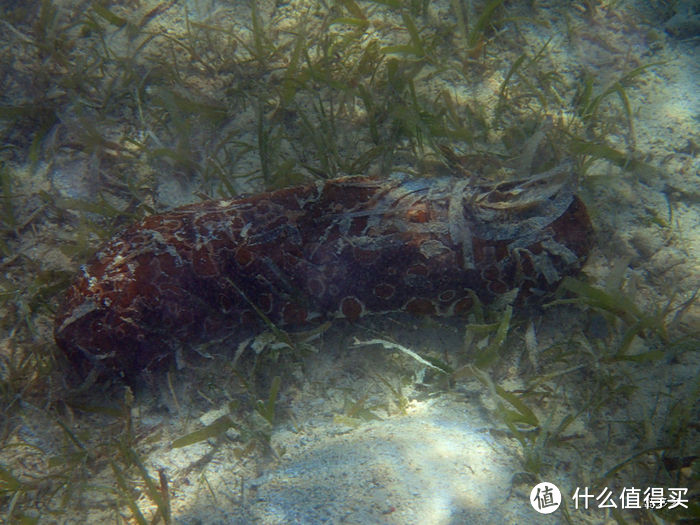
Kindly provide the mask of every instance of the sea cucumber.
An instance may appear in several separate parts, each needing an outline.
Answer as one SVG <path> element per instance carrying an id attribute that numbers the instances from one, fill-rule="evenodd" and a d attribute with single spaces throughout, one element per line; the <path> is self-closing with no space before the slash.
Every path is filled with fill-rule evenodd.
<path id="1" fill-rule="evenodd" d="M 81 270 L 68 290 L 55 318 L 55 341 L 84 376 L 92 369 L 131 376 L 144 369 L 156 369 L 171 359 L 178 345 L 193 344 L 229 335 L 256 333 L 269 321 L 281 327 L 302 327 L 319 320 L 340 316 L 354 321 L 365 314 L 402 310 L 418 314 L 454 315 L 469 311 L 476 297 L 485 303 L 518 287 L 518 302 L 535 301 L 554 288 L 564 276 L 578 273 L 591 247 L 592 229 L 584 204 L 573 192 L 569 166 L 565 165 L 537 176 L 511 182 L 487 183 L 454 177 L 415 179 L 399 174 L 383 180 L 366 177 L 348 177 L 231 200 L 206 201 L 145 218 L 108 241 Z"/>

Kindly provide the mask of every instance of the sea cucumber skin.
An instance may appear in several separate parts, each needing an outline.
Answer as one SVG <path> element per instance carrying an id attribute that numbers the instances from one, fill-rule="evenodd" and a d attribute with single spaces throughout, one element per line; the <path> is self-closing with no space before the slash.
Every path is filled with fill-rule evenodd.
<path id="1" fill-rule="evenodd" d="M 578 272 L 591 246 L 591 225 L 584 206 L 558 175 L 532 183 L 479 186 L 457 178 L 415 179 L 399 176 L 384 180 L 361 177 L 349 177 L 232 200 L 203 202 L 146 218 L 112 238 L 82 269 L 69 289 L 55 319 L 55 341 L 83 375 L 93 369 L 132 376 L 141 370 L 158 368 L 171 359 L 178 345 L 196 343 L 230 335 L 250 335 L 266 327 L 263 317 L 281 327 L 298 327 L 334 316 L 354 320 L 367 313 L 403 310 L 419 314 L 456 315 L 470 310 L 474 295 L 486 303 L 518 286 L 522 302 L 552 290 L 563 277 Z"/>

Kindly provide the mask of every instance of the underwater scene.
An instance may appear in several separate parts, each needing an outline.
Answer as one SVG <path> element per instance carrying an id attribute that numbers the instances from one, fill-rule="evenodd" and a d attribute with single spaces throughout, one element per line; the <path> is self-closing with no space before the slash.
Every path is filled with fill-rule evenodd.
<path id="1" fill-rule="evenodd" d="M 5 0 L 0 9 L 0 524 L 126 524 L 670 524 L 700 521 L 700 1 L 672 0 Z"/>

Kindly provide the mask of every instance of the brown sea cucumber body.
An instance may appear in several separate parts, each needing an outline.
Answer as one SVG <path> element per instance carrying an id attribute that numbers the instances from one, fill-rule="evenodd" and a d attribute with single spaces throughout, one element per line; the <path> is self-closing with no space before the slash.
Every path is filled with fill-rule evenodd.
<path id="1" fill-rule="evenodd" d="M 583 203 L 574 195 L 563 168 L 524 180 L 494 184 L 477 184 L 461 178 L 412 179 L 400 175 L 384 180 L 362 177 L 348 177 L 231 200 L 201 202 L 144 219 L 111 239 L 80 272 L 69 289 L 55 319 L 55 340 L 83 374 L 93 367 L 132 375 L 145 368 L 156 368 L 172 357 L 174 347 L 183 343 L 196 343 L 236 333 L 253 333 L 264 328 L 263 316 L 281 327 L 297 327 L 331 317 L 359 318 L 366 313 L 403 310 L 421 314 L 454 315 L 470 310 L 475 296 L 486 302 L 517 287 L 520 301 L 531 300 L 553 289 L 564 276 L 578 272 L 591 246 L 591 226 Z"/>

